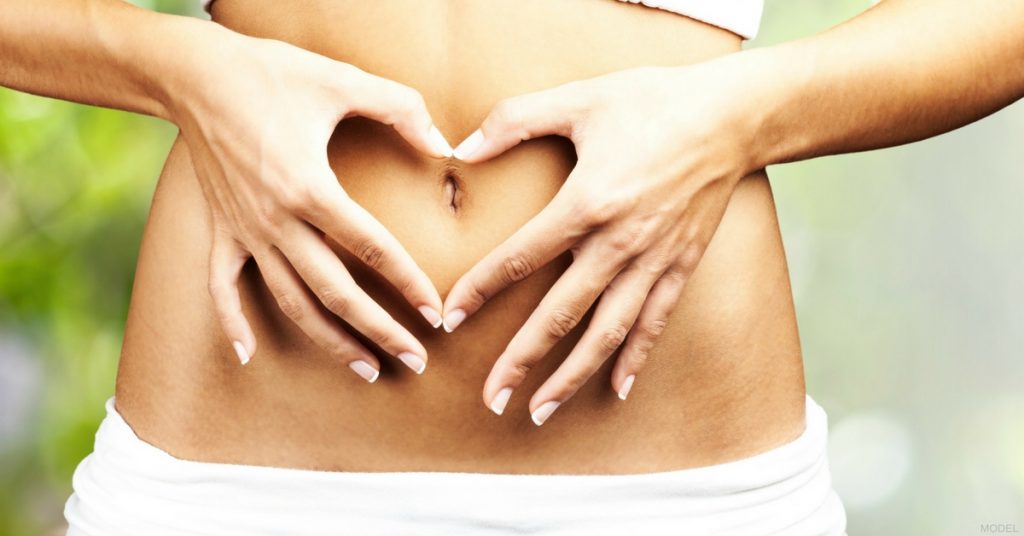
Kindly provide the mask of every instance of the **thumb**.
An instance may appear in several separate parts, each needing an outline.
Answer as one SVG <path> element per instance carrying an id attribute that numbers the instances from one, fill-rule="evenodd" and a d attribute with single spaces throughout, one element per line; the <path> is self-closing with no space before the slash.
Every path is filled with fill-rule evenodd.
<path id="1" fill-rule="evenodd" d="M 354 67 L 346 75 L 350 77 L 346 82 L 345 103 L 349 112 L 347 116 L 356 115 L 368 118 L 394 127 L 397 132 L 417 150 L 439 158 L 452 156 L 452 148 L 434 124 L 421 94 L 412 88 L 391 80 L 373 75 Z"/>
<path id="2" fill-rule="evenodd" d="M 572 128 L 582 108 L 582 99 L 577 87 L 570 83 L 550 89 L 503 99 L 494 106 L 479 128 L 459 144 L 453 153 L 456 158 L 471 163 L 487 160 L 504 152 L 523 141 L 548 135 L 558 135 L 571 138 Z"/>

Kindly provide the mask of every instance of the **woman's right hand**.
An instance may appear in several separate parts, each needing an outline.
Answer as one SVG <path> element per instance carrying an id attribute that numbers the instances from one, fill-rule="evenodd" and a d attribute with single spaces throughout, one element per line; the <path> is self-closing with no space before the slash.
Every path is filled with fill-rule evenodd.
<path id="1" fill-rule="evenodd" d="M 404 85 L 369 74 L 355 67 L 279 41 L 244 36 L 218 26 L 216 43 L 211 43 L 179 95 L 170 97 L 169 114 L 181 130 L 210 209 L 213 233 L 208 286 L 221 322 L 243 365 L 256 350 L 256 340 L 242 309 L 237 283 L 243 266 L 252 256 L 282 311 L 318 345 L 372 383 L 378 377 L 379 363 L 373 354 L 340 325 L 333 313 L 419 374 L 426 365 L 426 351 L 419 341 L 358 286 L 324 238 L 331 238 L 391 282 L 435 328 L 440 325 L 441 299 L 435 287 L 394 236 L 344 191 L 328 162 L 326 146 L 339 120 L 358 115 L 391 125 L 416 149 L 436 158 L 451 156 L 451 148 L 433 124 L 420 93 Z"/>

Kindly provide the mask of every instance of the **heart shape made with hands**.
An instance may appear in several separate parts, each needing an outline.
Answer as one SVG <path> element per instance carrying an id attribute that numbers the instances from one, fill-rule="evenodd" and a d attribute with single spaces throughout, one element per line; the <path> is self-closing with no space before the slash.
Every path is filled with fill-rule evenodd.
<path id="1" fill-rule="evenodd" d="M 344 116 L 357 116 L 392 127 L 418 151 L 439 158 L 454 158 L 468 164 L 484 163 L 526 140 L 548 136 L 566 137 L 575 147 L 577 162 L 546 205 L 457 279 L 442 302 L 429 278 L 383 224 L 336 186 L 339 180 L 330 167 L 305 194 L 288 193 L 284 209 L 295 214 L 292 234 L 270 237 L 299 273 L 285 276 L 279 259 L 256 257 L 262 274 L 278 269 L 276 291 L 273 277 L 264 277 L 283 311 L 321 347 L 344 358 L 355 372 L 372 383 L 380 372 L 376 356 L 317 311 L 321 305 L 420 375 L 426 367 L 426 350 L 420 342 L 351 281 L 351 276 L 323 239 L 326 235 L 393 285 L 434 326 L 451 333 L 501 291 L 533 274 L 566 251 L 574 257 L 497 359 L 482 389 L 485 404 L 498 415 L 531 369 L 594 310 L 582 337 L 530 400 L 531 413 L 538 426 L 618 351 L 611 377 L 612 388 L 624 400 L 718 226 L 735 185 L 747 173 L 739 168 L 735 136 L 708 134 L 721 126 L 706 110 L 729 107 L 733 100 L 708 89 L 710 77 L 701 71 L 683 78 L 668 68 L 636 68 L 500 100 L 476 129 L 453 149 L 432 122 L 421 97 L 413 98 L 415 90 L 381 79 L 373 79 L 385 96 L 352 104 Z M 251 252 L 237 248 L 228 234 L 219 243 L 225 260 L 215 298 L 228 328 L 243 364 L 256 344 L 237 308 L 236 274 Z M 372 160 L 395 154 L 386 151 L 364 158 L 366 176 L 384 180 Z M 368 145 L 357 137 L 344 142 L 345 150 L 366 151 Z M 667 112 L 713 122 L 709 126 L 662 116 Z M 667 88 L 693 88 L 691 98 L 684 100 Z M 384 110 L 378 101 L 393 102 L 403 113 Z M 682 151 L 679 147 L 699 147 L 698 151 Z"/>

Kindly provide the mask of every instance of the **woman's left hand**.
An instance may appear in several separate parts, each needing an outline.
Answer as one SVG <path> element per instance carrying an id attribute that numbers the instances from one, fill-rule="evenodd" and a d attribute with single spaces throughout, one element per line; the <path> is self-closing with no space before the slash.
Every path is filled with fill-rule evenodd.
<path id="1" fill-rule="evenodd" d="M 566 337 L 600 296 L 596 310 L 580 341 L 554 373 L 534 394 L 528 407 L 538 426 L 562 403 L 569 399 L 621 345 L 622 349 L 611 375 L 612 388 L 624 399 L 719 224 L 736 183 L 750 171 L 748 120 L 739 113 L 738 99 L 745 100 L 743 80 L 717 60 L 684 67 L 646 67 L 627 70 L 503 100 L 495 106 L 480 128 L 455 149 L 455 156 L 469 163 L 485 161 L 528 139 L 548 135 L 567 136 L 575 145 L 579 161 L 557 194 L 542 211 L 463 275 L 445 299 L 445 329 L 450 331 L 501 290 L 526 277 L 569 249 L 574 259 L 499 357 L 484 385 L 484 404 L 500 415 L 514 389 L 559 340 Z"/>

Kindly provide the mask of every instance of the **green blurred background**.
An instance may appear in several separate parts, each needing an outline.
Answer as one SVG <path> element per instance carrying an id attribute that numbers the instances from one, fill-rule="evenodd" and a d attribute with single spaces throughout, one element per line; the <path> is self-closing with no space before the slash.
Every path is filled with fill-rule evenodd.
<path id="1" fill-rule="evenodd" d="M 835 484 L 847 505 L 850 535 L 978 535 L 985 523 L 1013 523 L 1024 532 L 1024 197 L 1024 101 L 986 119 L 938 138 L 894 149 L 820 159 L 770 168 L 791 272 L 810 393 L 830 414 L 830 454 Z M 62 509 L 75 465 L 90 451 L 106 397 L 111 396 L 138 246 L 156 178 L 177 129 L 148 117 L 60 102 L 0 89 L 0 535 L 63 534 Z M 767 0 L 761 34 L 746 46 L 763 46 L 813 34 L 858 14 L 872 3 L 865 0 Z M 202 16 L 193 0 L 135 1 L 155 10 Z"/>

